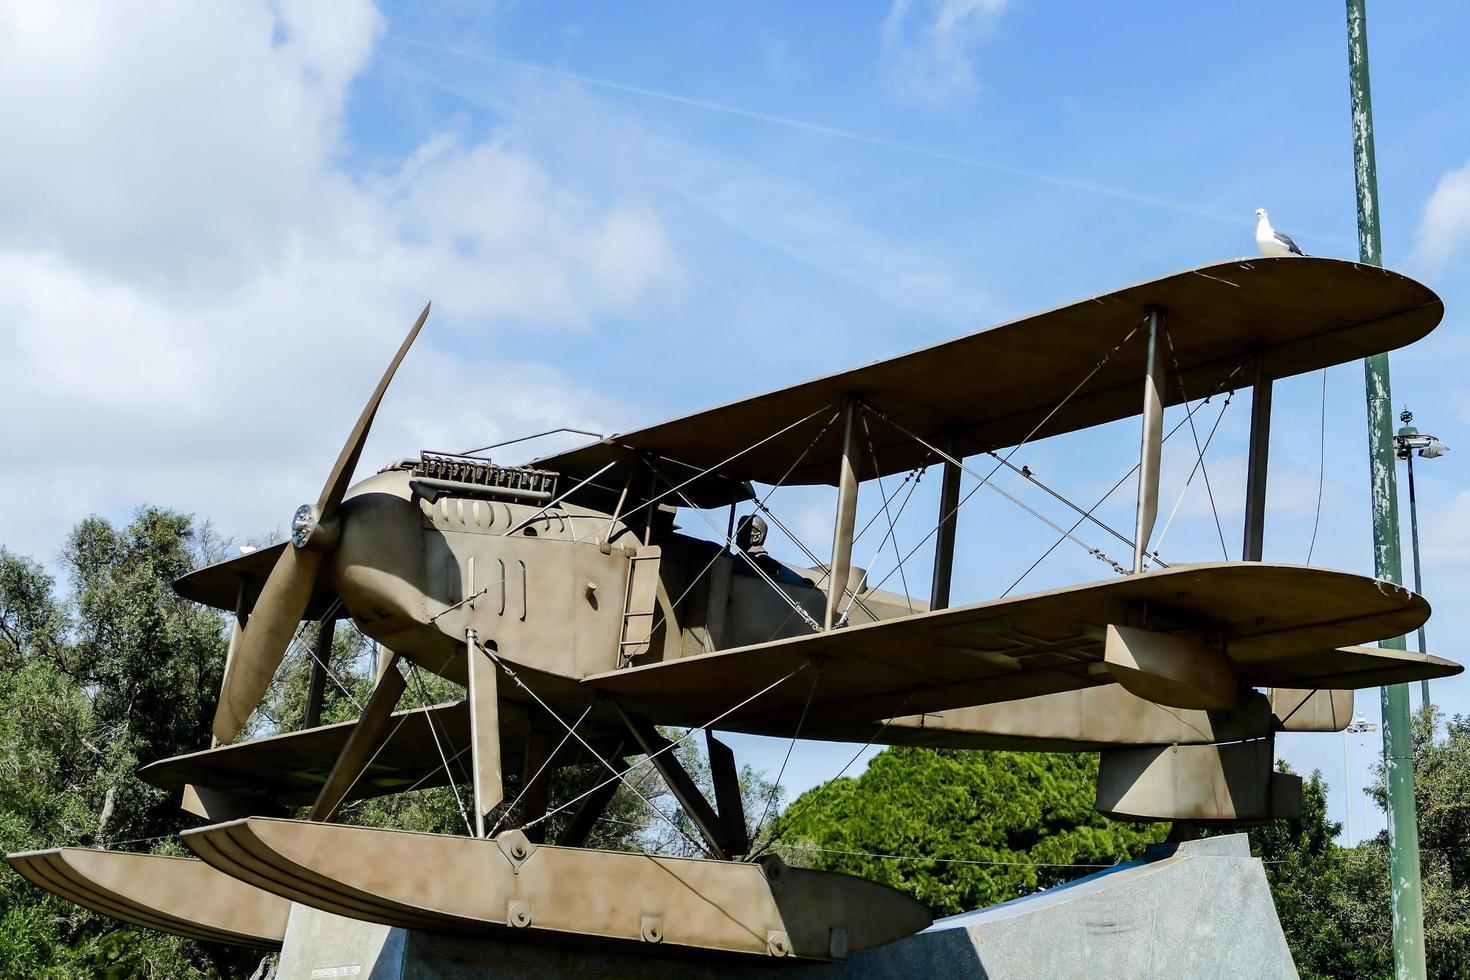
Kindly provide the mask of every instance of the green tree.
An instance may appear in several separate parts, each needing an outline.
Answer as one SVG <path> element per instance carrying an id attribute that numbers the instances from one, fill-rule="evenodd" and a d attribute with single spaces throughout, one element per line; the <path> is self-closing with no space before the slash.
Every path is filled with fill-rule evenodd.
<path id="1" fill-rule="evenodd" d="M 858 875 L 905 890 L 941 915 L 987 906 L 1089 874 L 1088 865 L 1108 865 L 1138 856 L 1148 843 L 1164 839 L 1168 825 L 1135 825 L 1109 821 L 1093 809 L 1098 762 L 1097 755 L 948 750 L 894 747 L 877 755 L 860 777 L 841 779 L 797 797 L 778 823 L 779 850 L 795 863 Z"/>
<path id="2" fill-rule="evenodd" d="M 60 844 L 178 850 L 169 838 L 186 824 L 172 800 L 135 777 L 138 763 L 208 745 L 208 723 L 223 661 L 224 642 L 220 617 L 174 596 L 169 583 L 217 550 L 207 531 L 182 515 L 144 508 L 125 529 L 96 518 L 81 522 L 69 538 L 61 563 L 72 584 L 67 596 L 58 596 L 55 581 L 36 564 L 0 549 L 0 845 L 6 852 Z M 129 927 L 55 898 L 8 872 L 0 876 L 0 975 L 20 977 L 202 977 L 246 974 L 258 956 Z"/>
<path id="3" fill-rule="evenodd" d="M 1384 977 L 1392 975 L 1392 957 L 1387 910 L 1387 858 L 1372 845 L 1346 849 L 1333 843 L 1342 826 L 1327 819 L 1327 785 L 1318 771 L 1303 782 L 1303 812 L 1299 822 L 1274 822 L 1249 830 L 1252 852 L 1262 859 L 1280 920 L 1298 969 L 1304 980 L 1334 977 Z M 1277 764 L 1282 772 L 1292 771 L 1285 762 Z"/>
<path id="4" fill-rule="evenodd" d="M 1415 715 L 1413 735 L 1415 791 L 1423 889 L 1426 959 L 1431 977 L 1470 977 L 1470 728 L 1470 718 L 1458 715 L 1447 720 L 1430 705 Z M 1387 833 L 1383 832 L 1371 843 L 1375 852 L 1383 856 L 1384 908 L 1387 908 Z M 1386 808 L 1383 766 L 1377 766 L 1377 782 L 1368 792 L 1382 810 Z"/>

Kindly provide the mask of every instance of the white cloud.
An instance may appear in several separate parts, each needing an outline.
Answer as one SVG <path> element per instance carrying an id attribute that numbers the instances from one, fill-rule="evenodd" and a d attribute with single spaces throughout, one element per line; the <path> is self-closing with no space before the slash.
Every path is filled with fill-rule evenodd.
<path id="1" fill-rule="evenodd" d="M 1449 566 L 1470 564 L 1470 490 L 1463 490 L 1458 493 L 1446 504 L 1429 511 L 1421 516 L 1421 528 L 1424 532 L 1421 538 L 1422 555 L 1425 562 Z"/>
<path id="2" fill-rule="evenodd" d="M 1470 241 L 1470 162 L 1465 167 L 1443 174 L 1427 202 L 1417 230 L 1411 256 L 1411 264 L 1436 273 Z"/>
<path id="3" fill-rule="evenodd" d="M 881 28 L 883 62 L 898 90 L 907 97 L 931 104 L 973 94 L 978 86 L 971 51 L 992 29 L 1009 4 L 1009 0 L 894 0 Z"/>
<path id="4" fill-rule="evenodd" d="M 599 428 L 611 407 L 530 355 L 494 340 L 502 326 L 580 331 L 604 315 L 628 315 L 679 275 L 660 217 L 640 201 L 588 199 L 559 183 L 505 131 L 477 141 L 449 132 L 430 139 L 406 160 L 365 176 L 347 169 L 343 132 L 348 91 L 383 33 L 383 19 L 370 4 L 289 4 L 12 4 L 0 9 L 0 117 L 7 119 L 7 150 L 0 163 L 0 405 L 12 467 L 0 486 L 0 543 L 49 559 L 66 527 L 89 512 L 121 514 L 140 503 L 157 502 L 217 517 L 225 531 L 243 537 L 283 523 L 295 502 L 313 496 L 362 403 L 425 298 L 435 299 L 435 315 L 388 396 L 363 461 L 366 467 L 422 447 L 451 449 L 563 424 Z"/>

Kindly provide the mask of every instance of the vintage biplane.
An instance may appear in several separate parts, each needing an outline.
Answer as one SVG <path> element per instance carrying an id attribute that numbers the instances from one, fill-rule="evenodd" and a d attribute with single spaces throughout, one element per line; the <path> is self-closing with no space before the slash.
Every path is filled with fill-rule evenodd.
<path id="1" fill-rule="evenodd" d="M 1262 562 L 1272 382 L 1419 340 L 1440 322 L 1443 304 L 1427 287 L 1387 270 L 1323 258 L 1233 260 L 1166 276 L 903 355 L 550 456 L 521 467 L 426 451 L 351 483 L 381 397 L 429 313 L 420 316 L 361 414 L 316 501 L 297 510 L 288 541 L 198 570 L 176 583 L 180 594 L 235 615 L 211 749 L 146 765 L 141 774 L 206 822 L 181 836 L 202 861 L 70 848 L 10 855 L 10 863 L 40 886 L 119 919 L 206 939 L 279 945 L 291 902 L 392 926 L 463 935 L 824 960 L 900 938 L 928 925 L 929 910 L 897 891 L 856 878 L 795 867 L 753 847 L 723 731 L 861 743 L 1100 752 L 1096 808 L 1121 819 L 1233 826 L 1296 815 L 1301 781 L 1273 770 L 1275 732 L 1341 730 L 1351 717 L 1353 689 L 1447 676 L 1462 668 L 1437 657 L 1363 645 L 1412 632 L 1430 613 L 1423 597 L 1363 575 Z M 949 605 L 961 477 L 971 457 L 1137 415 L 1142 421 L 1132 565 L 1110 579 L 959 606 Z M 1253 388 L 1243 561 L 1164 566 L 1152 556 L 1165 407 L 1243 387 Z M 863 482 L 933 464 L 943 470 L 931 593 L 927 601 L 872 587 L 851 560 L 859 489 Z M 708 860 L 601 851 L 582 846 L 631 762 L 654 765 L 692 821 Z M 753 486 L 836 485 L 832 553 L 798 569 L 736 539 L 735 513 L 765 510 Z M 472 834 L 448 836 L 344 825 L 334 819 L 346 801 L 451 782 L 450 756 L 465 758 L 473 795 Z M 305 620 L 322 622 L 306 729 L 238 744 L 237 738 Z M 345 617 L 383 649 L 372 694 L 355 723 L 318 724 L 333 621 Z M 466 687 L 463 701 L 400 711 L 405 662 Z M 715 799 L 702 794 L 659 725 L 705 732 Z M 607 778 L 572 800 L 549 799 L 550 774 L 574 756 L 605 766 Z M 687 536 L 673 525 L 677 510 L 730 512 L 723 541 Z M 511 777 L 520 789 L 512 828 L 491 836 L 485 828 Z M 543 839 L 553 810 L 573 813 L 554 842 Z"/>

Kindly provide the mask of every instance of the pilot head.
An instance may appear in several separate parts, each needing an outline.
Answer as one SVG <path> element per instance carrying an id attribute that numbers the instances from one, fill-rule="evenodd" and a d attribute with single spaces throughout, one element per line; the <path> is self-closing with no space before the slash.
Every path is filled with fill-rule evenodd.
<path id="1" fill-rule="evenodd" d="M 748 554 L 755 555 L 766 554 L 764 543 L 767 533 L 767 525 L 764 519 L 758 515 L 753 514 L 742 517 L 737 525 L 736 544 L 740 549 Z"/>

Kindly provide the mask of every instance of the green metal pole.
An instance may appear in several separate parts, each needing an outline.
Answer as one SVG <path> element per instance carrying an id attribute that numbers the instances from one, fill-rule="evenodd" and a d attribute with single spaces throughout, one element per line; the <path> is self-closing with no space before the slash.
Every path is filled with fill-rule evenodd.
<path id="1" fill-rule="evenodd" d="M 1420 868 L 1414 794 L 1408 685 L 1400 684 L 1381 688 L 1385 766 L 1389 812 L 1390 887 L 1396 977 L 1400 980 L 1423 980 L 1426 976 Z M 1378 354 L 1364 359 L 1369 440 L 1375 571 L 1378 578 L 1402 585 L 1402 554 L 1397 519 L 1396 468 L 1388 355 Z M 1365 0 L 1346 0 L 1359 249 L 1361 262 L 1381 266 L 1382 259 L 1366 31 Z M 1405 650 L 1404 637 L 1381 641 L 1381 647 Z"/>

